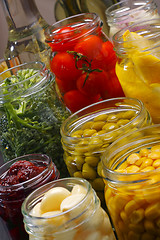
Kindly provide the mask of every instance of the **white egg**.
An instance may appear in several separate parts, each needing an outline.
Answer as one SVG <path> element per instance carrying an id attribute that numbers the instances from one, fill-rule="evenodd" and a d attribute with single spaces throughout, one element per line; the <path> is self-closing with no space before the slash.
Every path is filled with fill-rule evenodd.
<path id="1" fill-rule="evenodd" d="M 60 187 L 56 187 L 49 190 L 49 191 L 45 193 L 41 202 L 40 208 L 43 213 L 48 212 L 60 210 L 60 206 L 62 201 L 71 194 L 70 191 L 69 192 L 66 188 Z"/>

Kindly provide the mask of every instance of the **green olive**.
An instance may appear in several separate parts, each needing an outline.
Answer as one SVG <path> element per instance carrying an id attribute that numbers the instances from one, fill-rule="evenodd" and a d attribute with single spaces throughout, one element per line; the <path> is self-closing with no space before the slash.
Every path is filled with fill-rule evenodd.
<path id="1" fill-rule="evenodd" d="M 84 123 L 81 128 L 82 130 L 89 129 L 90 129 L 93 122 L 91 121 Z"/>
<path id="2" fill-rule="evenodd" d="M 113 131 L 114 130 L 120 127 L 115 123 L 106 123 L 103 127 L 102 129 L 106 131 L 107 132 Z"/>
<path id="3" fill-rule="evenodd" d="M 81 170 L 82 168 L 82 166 L 85 160 L 84 159 L 82 156 L 75 156 L 73 159 L 73 160 L 75 163 L 78 170 Z"/>
<path id="4" fill-rule="evenodd" d="M 97 191 L 103 191 L 104 190 L 104 186 L 105 186 L 104 182 L 102 178 L 97 178 L 93 180 L 92 184 L 93 188 Z"/>
<path id="5" fill-rule="evenodd" d="M 66 156 L 65 162 L 67 166 L 67 167 L 71 167 L 73 164 L 73 157 L 69 156 L 67 158 Z"/>
<path id="6" fill-rule="evenodd" d="M 136 116 L 136 115 L 135 111 L 131 110 L 127 110 L 129 111 L 124 111 L 117 114 L 119 119 L 129 119 L 129 120 L 134 117 Z"/>
<path id="7" fill-rule="evenodd" d="M 105 130 L 101 130 L 96 133 L 92 135 L 94 136 L 97 136 L 105 134 L 107 132 Z"/>
<path id="8" fill-rule="evenodd" d="M 128 119 L 121 119 L 117 121 L 117 125 L 120 127 L 125 125 L 131 121 Z"/>
<path id="9" fill-rule="evenodd" d="M 76 171 L 78 172 L 74 172 L 73 176 L 76 177 L 83 178 L 83 176 L 81 172 L 82 171 Z"/>
<path id="10" fill-rule="evenodd" d="M 82 168 L 82 174 L 85 179 L 91 179 L 92 180 L 96 178 L 97 174 L 94 168 L 89 165 L 88 163 L 84 163 L 83 167 Z"/>
<path id="11" fill-rule="evenodd" d="M 109 144 L 113 142 L 117 137 L 117 133 L 115 132 L 110 132 L 106 134 L 103 136 L 103 143 L 105 144 Z"/>
<path id="12" fill-rule="evenodd" d="M 88 156 L 86 157 L 85 158 L 85 162 L 89 164 L 90 166 L 95 167 L 96 167 L 98 163 L 100 160 L 100 158 L 95 156 Z"/>
<path id="13" fill-rule="evenodd" d="M 83 133 L 83 137 L 90 137 L 97 132 L 95 129 L 85 129 Z"/>
<path id="14" fill-rule="evenodd" d="M 118 120 L 117 114 L 109 114 L 107 120 L 107 122 L 117 122 Z"/>
<path id="15" fill-rule="evenodd" d="M 93 122 L 91 126 L 91 128 L 96 130 L 97 131 L 103 130 L 102 129 L 102 128 L 105 124 L 105 122 L 103 121 L 95 121 L 97 122 Z"/>
<path id="16" fill-rule="evenodd" d="M 102 177 L 102 162 L 101 160 L 98 164 L 97 168 L 97 172 L 100 177 Z"/>
<path id="17" fill-rule="evenodd" d="M 90 139 L 88 146 L 89 151 L 98 151 L 98 148 L 100 152 L 100 149 L 103 145 L 103 141 L 99 138 L 94 138 L 94 137 Z"/>
<path id="18" fill-rule="evenodd" d="M 101 114 L 97 116 L 94 118 L 95 123 L 97 121 L 106 121 L 108 117 L 108 115 L 106 114 Z"/>
<path id="19" fill-rule="evenodd" d="M 84 139 L 83 139 L 78 143 L 77 143 L 75 147 L 75 151 L 80 153 L 84 153 L 88 151 L 88 141 Z M 78 153 L 77 155 L 79 155 Z"/>
<path id="20" fill-rule="evenodd" d="M 71 137 L 81 137 L 83 134 L 83 130 L 80 129 L 75 131 L 71 134 Z"/>

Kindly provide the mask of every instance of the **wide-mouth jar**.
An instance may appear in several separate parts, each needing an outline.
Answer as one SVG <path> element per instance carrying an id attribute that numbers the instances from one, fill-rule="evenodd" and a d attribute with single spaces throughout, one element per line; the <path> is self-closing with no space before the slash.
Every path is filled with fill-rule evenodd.
<path id="1" fill-rule="evenodd" d="M 124 133 L 138 129 L 143 126 L 150 125 L 152 121 L 148 112 L 141 101 L 136 99 L 128 98 L 123 98 L 118 98 L 106 100 L 96 103 L 85 108 L 73 114 L 66 119 L 62 125 L 60 130 L 61 134 L 61 139 L 62 145 L 64 152 L 64 160 L 71 176 L 84 178 L 88 180 L 96 191 L 101 200 L 103 205 L 104 200 L 103 197 L 104 184 L 101 172 L 102 167 L 101 162 L 101 157 L 105 151 L 108 146 L 118 138 L 124 135 Z"/>
<path id="2" fill-rule="evenodd" d="M 101 240 L 107 238 L 111 239 L 115 239 L 113 233 L 111 225 L 108 217 L 106 212 L 100 207 L 100 201 L 95 192 L 92 188 L 89 182 L 84 179 L 78 178 L 65 178 L 63 179 L 55 180 L 50 183 L 46 184 L 33 192 L 26 198 L 22 205 L 22 211 L 24 219 L 25 228 L 29 235 L 31 240 L 51 239 L 49 240 L 58 239 L 74 240 L 87 239 L 92 239 Z M 53 208 L 60 210 L 53 210 Z"/>
<path id="3" fill-rule="evenodd" d="M 31 63 L 26 63 L 16 66 L 5 71 L 0 74 L 0 134 L 1 142 L 0 142 L 3 158 L 5 162 L 14 158 L 20 156 L 32 153 L 41 153 L 49 155 L 54 161 L 62 175 L 60 176 L 67 176 L 67 171 L 63 162 L 63 158 L 61 154 L 62 150 L 59 131 L 61 123 L 69 116 L 69 113 L 59 100 L 54 87 L 55 86 L 54 82 L 55 78 L 53 74 L 47 69 L 44 63 L 40 62 L 29 62 Z M 6 79 L 6 72 L 8 76 Z"/>
<path id="4" fill-rule="evenodd" d="M 101 99 L 106 99 L 116 97 L 123 97 L 124 94 L 115 72 L 116 55 L 113 49 L 113 45 L 103 31 L 103 24 L 99 16 L 95 13 L 84 13 L 76 15 L 64 19 L 48 27 L 45 32 L 46 41 L 52 49 L 51 64 L 51 70 L 55 75 L 56 89 L 60 98 L 72 113 L 77 111 L 86 106 L 98 101 Z"/>
<path id="5" fill-rule="evenodd" d="M 157 6 L 154 0 L 123 0 L 121 1 L 116 3 L 107 8 L 105 12 L 107 18 L 107 22 L 110 29 L 109 30 L 109 36 L 111 39 L 114 35 L 116 33 L 122 29 L 131 25 L 141 20 L 143 21 L 146 20 L 150 20 L 154 18 L 158 18 L 159 17 L 158 13 Z"/>
<path id="6" fill-rule="evenodd" d="M 28 155 L 21 156 L 7 162 L 0 167 L 0 216 L 3 223 L 6 234 L 5 237 L 10 236 L 9 240 L 10 239 L 17 240 L 17 239 L 21 240 L 28 239 L 28 235 L 26 233 L 24 229 L 23 218 L 21 212 L 21 206 L 24 200 L 31 192 L 44 184 L 59 178 L 59 172 L 54 163 L 53 163 L 51 158 L 44 154 L 30 154 Z"/>
<path id="7" fill-rule="evenodd" d="M 143 102 L 150 113 L 154 123 L 159 123 L 160 121 L 159 111 L 160 107 L 159 103 L 160 101 L 159 91 L 160 83 L 160 79 L 159 75 L 160 69 L 160 49 L 159 45 L 160 27 L 160 18 L 146 21 L 140 21 L 128 27 L 123 29 L 116 33 L 113 37 L 114 47 L 118 58 L 116 65 L 116 73 L 123 89 L 124 93 L 126 97 L 133 97 L 139 99 Z"/>
<path id="8" fill-rule="evenodd" d="M 126 240 L 133 239 L 159 239 L 160 233 L 160 227 L 159 223 L 160 215 L 159 208 L 160 210 L 160 196 L 159 192 L 160 188 L 160 164 L 159 160 L 160 152 L 160 125 L 158 124 L 139 129 L 135 132 L 129 133 L 117 140 L 111 145 L 107 149 L 102 158 L 102 169 L 105 186 L 105 197 L 107 208 L 117 235 L 118 239 Z"/>

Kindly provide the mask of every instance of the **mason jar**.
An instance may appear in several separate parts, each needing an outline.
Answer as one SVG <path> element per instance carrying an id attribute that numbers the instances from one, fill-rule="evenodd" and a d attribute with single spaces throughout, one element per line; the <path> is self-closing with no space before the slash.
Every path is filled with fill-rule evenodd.
<path id="1" fill-rule="evenodd" d="M 126 97 L 133 97 L 139 99 L 143 102 L 150 113 L 154 123 L 160 123 L 160 117 L 159 113 L 160 109 L 160 97 L 159 93 L 160 85 L 160 49 L 159 45 L 160 23 L 160 19 L 154 19 L 154 20 L 139 22 L 128 27 L 123 29 L 114 35 L 113 39 L 116 53 L 118 57 L 116 67 L 116 72 Z"/>
<path id="2" fill-rule="evenodd" d="M 115 72 L 116 55 L 113 49 L 113 45 L 105 34 L 102 29 L 103 24 L 99 16 L 95 13 L 84 13 L 76 15 L 64 19 L 48 27 L 45 32 L 46 41 L 52 49 L 52 55 L 50 65 L 51 69 L 56 77 L 56 88 L 60 98 L 72 113 L 84 107 L 100 100 L 105 99 L 124 96 L 123 92 L 116 75 Z"/>
<path id="3" fill-rule="evenodd" d="M 21 156 L 9 161 L 0 167 L 0 210 L 1 230 L 3 233 L 2 228 L 4 228 L 5 236 L 1 237 L 4 239 L 19 240 L 25 240 L 29 239 L 27 234 L 24 229 L 23 218 L 21 211 L 21 206 L 25 198 L 34 190 L 48 182 L 55 180 L 59 178 L 59 172 L 56 167 L 51 158 L 44 154 L 28 154 L 30 155 Z"/>
<path id="4" fill-rule="evenodd" d="M 0 140 L 1 138 L 0 144 L 3 157 L 5 162 L 19 156 L 32 153 L 43 153 L 49 155 L 53 160 L 61 173 L 61 176 L 67 176 L 68 173 L 63 162 L 62 150 L 59 131 L 62 123 L 69 115 L 69 113 L 60 101 L 56 94 L 54 86 L 54 75 L 46 68 L 44 63 L 40 62 L 32 62 L 30 63 L 25 63 L 9 69 L 0 74 Z M 8 74 L 8 78 L 6 78 L 6 73 Z"/>
<path id="5" fill-rule="evenodd" d="M 134 239 L 139 240 L 150 240 L 152 239 L 157 240 L 160 236 L 160 200 L 160 156 L 160 124 L 140 128 L 136 131 L 125 135 L 121 138 L 117 140 L 107 149 L 102 158 L 102 169 L 105 185 L 105 197 L 107 208 L 117 235 L 117 238 L 121 240 L 130 240 Z"/>
<path id="6" fill-rule="evenodd" d="M 127 132 L 131 132 L 144 126 L 149 125 L 152 123 L 150 116 L 148 112 L 144 106 L 142 102 L 136 99 L 126 98 L 115 98 L 96 103 L 85 108 L 73 114 L 66 119 L 62 125 L 60 130 L 62 139 L 61 140 L 64 151 L 64 160 L 66 164 L 68 170 L 71 176 L 84 178 L 88 180 L 96 191 L 101 200 L 103 206 L 105 209 L 104 198 L 104 183 L 101 172 L 102 168 L 101 158 L 107 147 L 118 138 L 122 136 Z"/>
<path id="7" fill-rule="evenodd" d="M 131 0 L 133 1 L 127 0 L 123 0 L 119 2 L 114 4 L 107 8 L 105 12 L 109 29 L 109 36 L 112 40 L 113 35 L 123 28 L 128 27 L 132 24 L 137 22 L 138 21 L 142 20 L 142 21 L 146 20 L 150 20 L 154 18 L 159 17 L 157 6 L 154 0 Z"/>
<path id="8" fill-rule="evenodd" d="M 95 192 L 91 186 L 88 181 L 80 178 L 63 178 L 44 185 L 33 192 L 27 197 L 23 203 L 22 208 L 22 212 L 24 219 L 25 228 L 28 234 L 30 240 L 64 240 L 78 240 L 82 239 L 89 240 L 102 240 L 106 239 L 115 240 L 114 235 L 112 229 L 107 213 L 102 209 L 100 205 L 100 201 Z"/>

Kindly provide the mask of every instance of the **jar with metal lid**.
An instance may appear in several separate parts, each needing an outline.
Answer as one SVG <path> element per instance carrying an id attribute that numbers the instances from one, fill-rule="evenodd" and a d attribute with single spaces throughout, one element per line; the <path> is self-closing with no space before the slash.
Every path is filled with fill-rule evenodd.
<path id="1" fill-rule="evenodd" d="M 117 234 L 118 239 L 123 240 L 128 240 L 135 239 L 144 240 L 159 239 L 160 235 L 160 181 L 159 183 L 160 175 L 160 124 L 148 126 L 131 133 L 129 133 L 117 140 L 107 149 L 102 158 L 102 169 L 105 185 L 105 198 L 108 211 L 112 221 L 112 223 Z"/>
<path id="2" fill-rule="evenodd" d="M 4 225 L 5 236 L 3 236 L 3 239 L 22 240 L 28 240 L 28 234 L 24 231 L 23 217 L 21 213 L 21 206 L 24 200 L 31 192 L 44 184 L 59 178 L 59 172 L 56 167 L 51 158 L 46 155 L 42 154 L 31 154 L 29 155 L 21 156 L 10 161 L 9 161 L 0 167 L 0 208 L 1 232 Z"/>
<path id="3" fill-rule="evenodd" d="M 114 45 L 115 50 L 118 58 L 116 65 L 116 72 L 126 97 L 133 97 L 141 100 L 144 104 L 150 113 L 154 123 L 160 123 L 160 117 L 159 113 L 160 109 L 160 97 L 159 93 L 160 85 L 160 49 L 159 45 L 160 25 L 160 19 L 154 19 L 147 21 L 139 22 L 128 27 L 123 29 L 114 35 L 113 39 Z"/>
<path id="4" fill-rule="evenodd" d="M 76 15 L 64 19 L 48 27 L 45 32 L 46 41 L 52 49 L 51 68 L 56 77 L 56 88 L 60 98 L 70 110 L 72 112 L 74 112 L 101 99 L 105 99 L 124 96 L 123 92 L 116 75 L 115 72 L 116 55 L 113 49 L 113 45 L 101 28 L 103 24 L 99 16 L 95 13 L 84 13 Z"/>
<path id="5" fill-rule="evenodd" d="M 53 160 L 61 173 L 61 176 L 67 176 L 68 173 L 63 162 L 62 150 L 59 131 L 62 123 L 69 115 L 69 113 L 60 101 L 56 94 L 54 86 L 54 75 L 46 68 L 44 63 L 40 62 L 32 62 L 16 66 L 1 73 L 0 74 L 0 145 L 4 161 L 7 161 L 19 156 L 32 153 L 43 153 L 49 155 Z M 7 72 L 8 77 L 5 76 Z"/>
<path id="6" fill-rule="evenodd" d="M 29 235 L 29 240 L 45 240 L 43 239 L 52 240 L 79 240 L 83 239 L 88 240 L 102 240 L 106 239 L 115 240 L 110 222 L 107 214 L 100 206 L 100 201 L 95 192 L 91 186 L 89 182 L 84 179 L 76 178 L 63 178 L 44 185 L 33 192 L 27 197 L 23 203 L 22 207 L 22 211 L 24 219 L 25 228 Z"/>
<path id="7" fill-rule="evenodd" d="M 109 37 L 112 38 L 114 34 L 118 32 L 120 30 L 126 27 L 128 27 L 132 24 L 137 22 L 138 21 L 142 20 L 142 21 L 146 20 L 150 20 L 154 18 L 159 17 L 158 13 L 157 6 L 154 0 L 122 0 L 117 3 L 110 6 L 110 7 L 106 9 L 105 13 L 107 18 L 107 22 L 110 29 L 109 30 Z"/>
<path id="8" fill-rule="evenodd" d="M 126 98 L 115 98 L 96 103 L 85 108 L 71 115 L 62 125 L 60 130 L 61 134 L 62 140 L 61 140 L 64 151 L 64 160 L 71 176 L 84 178 L 88 180 L 96 191 L 101 200 L 104 207 L 105 207 L 103 189 L 104 191 L 104 184 L 101 172 L 102 167 L 101 158 L 107 147 L 118 138 L 122 136 L 124 133 L 135 130 L 147 125 L 150 125 L 152 121 L 148 112 L 144 106 L 142 102 L 136 99 Z"/>

